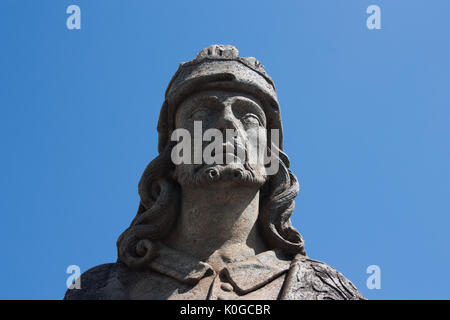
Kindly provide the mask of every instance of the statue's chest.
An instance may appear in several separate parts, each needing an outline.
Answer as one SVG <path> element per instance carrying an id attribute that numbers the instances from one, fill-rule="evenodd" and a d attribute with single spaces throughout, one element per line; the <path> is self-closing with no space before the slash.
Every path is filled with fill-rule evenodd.
<path id="1" fill-rule="evenodd" d="M 278 299 L 287 273 L 284 273 L 277 277 L 248 292 L 244 292 L 238 287 L 227 279 L 216 274 L 202 278 L 199 282 L 194 285 L 186 284 L 162 274 L 152 273 L 152 275 L 144 278 L 137 279 L 129 284 L 128 294 L 130 299 L 182 300 L 274 300 Z"/>

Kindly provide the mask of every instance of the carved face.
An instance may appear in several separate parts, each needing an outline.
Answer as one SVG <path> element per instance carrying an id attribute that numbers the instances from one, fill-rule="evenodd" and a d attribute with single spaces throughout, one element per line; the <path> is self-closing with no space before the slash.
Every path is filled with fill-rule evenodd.
<path id="1" fill-rule="evenodd" d="M 202 185 L 214 182 L 218 185 L 234 183 L 246 183 L 262 185 L 267 180 L 262 156 L 267 144 L 266 125 L 266 118 L 260 102 L 255 98 L 245 93 L 230 91 L 207 90 L 197 93 L 184 100 L 178 108 L 175 118 L 176 129 L 182 129 L 191 139 L 191 153 L 190 160 L 176 166 L 175 179 L 182 185 Z"/>

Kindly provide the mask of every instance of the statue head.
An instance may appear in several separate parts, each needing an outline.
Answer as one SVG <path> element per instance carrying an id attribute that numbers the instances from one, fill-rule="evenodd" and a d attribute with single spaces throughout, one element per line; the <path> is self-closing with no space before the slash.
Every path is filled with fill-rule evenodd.
<path id="1" fill-rule="evenodd" d="M 175 225 L 180 209 L 181 193 L 188 188 L 216 188 L 218 192 L 226 192 L 227 188 L 243 185 L 259 189 L 259 210 L 257 224 L 268 247 L 280 250 L 288 255 L 305 254 L 303 238 L 291 224 L 290 217 L 294 208 L 294 200 L 299 191 L 297 179 L 289 169 L 289 160 L 282 148 L 282 130 L 280 110 L 274 84 L 262 65 L 254 58 L 243 58 L 238 56 L 238 50 L 232 46 L 213 45 L 202 50 L 194 60 L 181 64 L 169 84 L 161 110 L 158 125 L 159 140 L 158 145 L 159 154 L 146 168 L 139 183 L 140 204 L 137 214 L 130 226 L 117 240 L 118 260 L 133 268 L 142 268 L 157 255 L 159 242 L 169 235 Z M 268 169 L 269 161 L 272 170 Z"/>

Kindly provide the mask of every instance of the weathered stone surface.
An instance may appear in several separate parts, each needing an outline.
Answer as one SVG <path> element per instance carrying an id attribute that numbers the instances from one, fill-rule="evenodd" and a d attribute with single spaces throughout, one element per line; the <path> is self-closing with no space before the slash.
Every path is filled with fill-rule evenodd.
<path id="1" fill-rule="evenodd" d="M 136 217 L 117 241 L 118 261 L 90 269 L 81 275 L 81 289 L 68 290 L 64 299 L 210 299 L 214 300 L 237 299 L 364 299 L 352 283 L 332 267 L 307 257 L 302 236 L 291 224 L 290 219 L 299 189 L 296 177 L 289 169 L 289 159 L 283 151 L 281 115 L 273 81 L 255 58 L 242 58 L 234 46 L 213 45 L 202 50 L 194 60 L 182 64 L 168 86 L 158 122 L 159 144 L 159 155 L 147 166 L 139 183 L 140 204 Z M 196 120 L 202 123 L 201 134 L 212 128 L 222 133 L 231 130 L 236 134 L 231 139 L 224 142 L 213 152 L 221 159 L 228 153 L 234 160 L 230 163 L 188 162 L 177 163 L 172 153 L 176 143 L 170 139 L 174 130 L 182 129 L 196 138 Z M 269 152 L 278 169 L 271 174 L 266 165 L 260 162 L 252 163 L 247 159 L 262 149 Z M 271 129 L 279 130 L 279 139 L 274 141 L 275 134 Z M 208 149 L 202 140 L 200 146 L 202 152 Z M 231 153 L 226 147 L 231 144 L 233 148 Z M 240 156 L 239 150 L 243 151 L 244 157 Z"/>

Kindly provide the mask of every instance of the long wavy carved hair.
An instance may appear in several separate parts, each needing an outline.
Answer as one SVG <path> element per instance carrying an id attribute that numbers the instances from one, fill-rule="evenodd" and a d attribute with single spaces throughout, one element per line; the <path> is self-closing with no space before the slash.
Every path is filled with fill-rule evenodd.
<path id="1" fill-rule="evenodd" d="M 120 236 L 117 241 L 118 261 L 123 263 L 132 268 L 144 268 L 157 254 L 158 240 L 162 239 L 170 233 L 176 221 L 180 208 L 180 185 L 171 177 L 175 168 L 170 157 L 174 143 L 166 145 L 163 151 L 147 166 L 141 178 L 138 188 L 140 199 L 139 209 L 131 224 Z M 296 197 L 299 191 L 299 185 L 295 176 L 289 169 L 290 164 L 287 155 L 278 149 L 279 170 L 277 174 L 269 176 L 260 193 L 260 210 L 257 222 L 263 237 L 269 247 L 280 250 L 291 257 L 297 254 L 305 254 L 303 237 L 291 224 L 290 217 L 294 209 Z"/>

